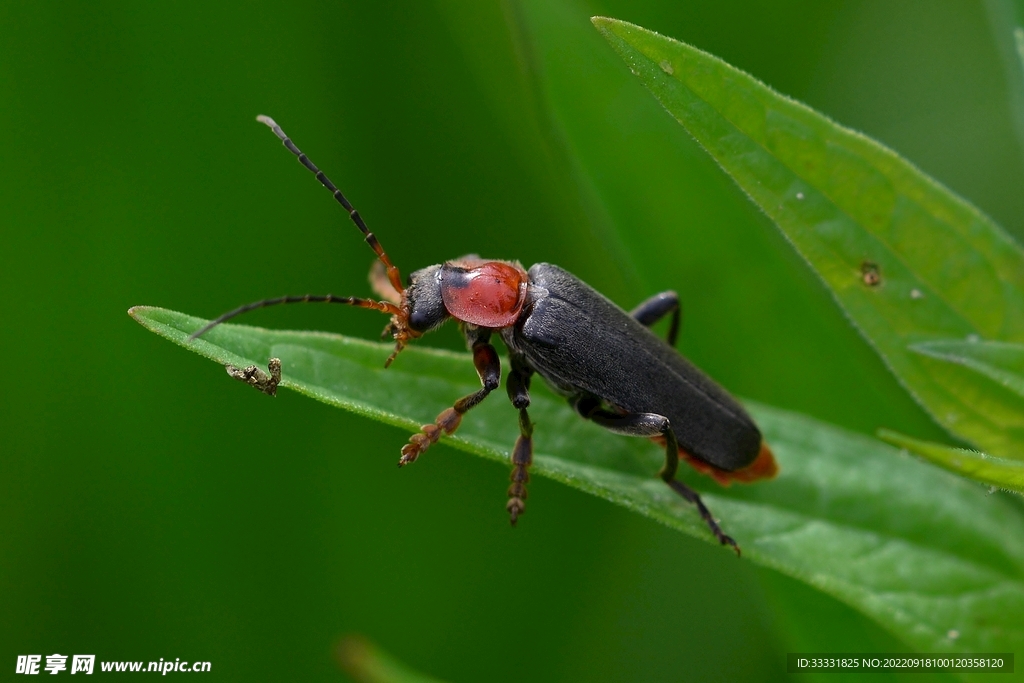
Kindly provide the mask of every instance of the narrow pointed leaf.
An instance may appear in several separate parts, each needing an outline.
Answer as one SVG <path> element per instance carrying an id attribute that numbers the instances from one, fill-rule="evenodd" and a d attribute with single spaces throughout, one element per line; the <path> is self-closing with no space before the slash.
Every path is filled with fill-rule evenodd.
<path id="1" fill-rule="evenodd" d="M 1024 461 L 992 456 L 981 452 L 915 439 L 890 430 L 883 429 L 878 431 L 881 439 L 919 455 L 940 466 L 964 476 L 986 484 L 1024 494 Z"/>
<path id="2" fill-rule="evenodd" d="M 877 441 L 775 409 L 750 406 L 781 466 L 781 475 L 771 482 L 721 489 L 689 472 L 682 475 L 703 491 L 705 502 L 742 546 L 744 558 L 795 577 L 866 613 L 914 648 L 927 651 L 1010 651 L 1024 645 L 1024 522 L 1007 499 L 986 495 L 978 486 L 908 457 Z M 280 357 L 284 370 L 282 385 L 320 400 L 411 431 L 431 420 L 458 397 L 476 389 L 479 384 L 469 356 L 414 347 L 405 350 L 388 371 L 382 367 L 392 347 L 323 333 L 276 331 L 224 324 L 189 344 L 186 337 L 207 321 L 163 309 L 136 307 L 129 313 L 146 328 L 221 364 L 264 365 L 270 357 Z M 532 471 L 623 506 L 685 533 L 714 542 L 697 513 L 655 477 L 662 455 L 649 441 L 615 436 L 579 418 L 564 401 L 543 390 L 539 381 L 531 395 L 537 453 Z M 472 410 L 457 433 L 442 443 L 504 463 L 519 430 L 515 413 L 501 397 L 493 397 Z M 546 523 L 527 517 L 524 524 Z"/>
<path id="3" fill-rule="evenodd" d="M 918 343 L 910 346 L 911 351 L 922 356 L 939 360 L 978 373 L 971 381 L 952 380 L 950 385 L 954 390 L 958 387 L 963 400 L 974 404 L 978 410 L 1001 425 L 1006 446 L 1000 455 L 1010 459 L 1024 461 L 1024 345 L 1010 342 L 982 341 L 972 338 L 964 340 L 942 340 Z"/>
<path id="4" fill-rule="evenodd" d="M 1017 446 L 1009 431 L 1020 425 L 1014 402 L 997 393 L 979 401 L 988 386 L 969 369 L 910 352 L 909 345 L 941 338 L 978 337 L 1024 343 L 1024 252 L 989 218 L 885 147 L 776 92 L 749 75 L 696 48 L 618 20 L 595 17 L 594 23 L 639 79 L 773 221 L 823 280 L 843 309 L 915 398 L 948 430 L 998 455 L 1009 455 Z"/>

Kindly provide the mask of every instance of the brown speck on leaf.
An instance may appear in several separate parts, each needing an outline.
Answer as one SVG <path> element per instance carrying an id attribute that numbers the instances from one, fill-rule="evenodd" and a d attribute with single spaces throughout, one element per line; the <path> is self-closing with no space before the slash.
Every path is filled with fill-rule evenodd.
<path id="1" fill-rule="evenodd" d="M 869 261 L 864 261 L 861 265 L 861 277 L 864 284 L 870 287 L 875 287 L 881 284 L 882 280 L 880 267 L 876 263 Z"/>

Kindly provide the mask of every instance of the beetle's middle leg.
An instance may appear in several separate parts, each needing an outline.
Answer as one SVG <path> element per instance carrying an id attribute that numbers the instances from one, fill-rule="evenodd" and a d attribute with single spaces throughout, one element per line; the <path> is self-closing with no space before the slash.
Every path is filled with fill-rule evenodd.
<path id="1" fill-rule="evenodd" d="M 675 346 L 680 326 L 681 310 L 678 294 L 670 290 L 655 295 L 642 302 L 630 312 L 631 316 L 646 327 L 651 327 L 668 314 L 672 315 L 666 339 L 670 346 Z"/>
<path id="2" fill-rule="evenodd" d="M 519 356 L 512 354 L 511 359 L 511 369 L 506 384 L 509 399 L 520 414 L 520 435 L 516 442 L 511 455 L 513 470 L 510 477 L 512 483 L 508 490 L 509 499 L 506 507 L 510 517 L 510 523 L 515 526 L 518 518 L 525 510 L 525 500 L 527 496 L 526 485 L 529 481 L 528 469 L 532 463 L 532 440 L 533 426 L 526 410 L 530 403 L 529 388 L 530 378 L 533 371 Z"/>
<path id="3" fill-rule="evenodd" d="M 403 447 L 398 464 L 399 468 L 414 461 L 444 434 L 451 434 L 457 429 L 464 414 L 483 400 L 488 394 L 500 385 L 500 363 L 495 348 L 485 339 L 478 339 L 473 343 L 472 348 L 474 364 L 483 387 L 479 390 L 461 398 L 451 407 L 440 413 L 433 424 L 423 425 L 420 432 L 410 437 L 410 442 Z"/>
<path id="4" fill-rule="evenodd" d="M 660 437 L 664 439 L 666 450 L 666 461 L 658 475 L 671 488 L 689 502 L 696 506 L 702 518 L 722 545 L 731 545 L 739 555 L 739 548 L 734 540 L 723 532 L 697 493 L 681 482 L 675 480 L 679 459 L 679 449 L 678 442 L 668 418 L 655 413 L 631 413 L 621 414 L 602 408 L 596 400 L 583 398 L 573 404 L 582 416 L 618 434 L 651 438 Z"/>

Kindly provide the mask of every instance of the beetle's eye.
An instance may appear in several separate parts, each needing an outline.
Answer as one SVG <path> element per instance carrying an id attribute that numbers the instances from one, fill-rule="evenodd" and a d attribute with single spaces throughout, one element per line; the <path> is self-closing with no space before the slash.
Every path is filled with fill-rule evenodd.
<path id="1" fill-rule="evenodd" d="M 447 318 L 447 314 L 443 307 L 432 308 L 422 305 L 412 308 L 408 321 L 409 328 L 418 332 L 426 332 L 436 327 Z"/>
<path id="2" fill-rule="evenodd" d="M 516 320 L 522 308 L 526 287 L 526 273 L 514 265 L 497 261 L 479 263 L 476 267 L 466 268 L 447 263 L 443 268 L 441 276 L 441 292 L 445 306 L 451 315 L 461 321 L 487 328 L 500 328 L 512 325 Z"/>

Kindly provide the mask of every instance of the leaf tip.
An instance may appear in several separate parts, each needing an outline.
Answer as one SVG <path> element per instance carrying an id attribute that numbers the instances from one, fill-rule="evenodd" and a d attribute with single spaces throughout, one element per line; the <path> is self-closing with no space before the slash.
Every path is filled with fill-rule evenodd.
<path id="1" fill-rule="evenodd" d="M 875 433 L 879 439 L 893 445 L 897 445 L 902 436 L 901 434 L 892 430 L 885 428 L 878 428 Z"/>
<path id="2" fill-rule="evenodd" d="M 621 26 L 628 25 L 627 22 L 609 17 L 599 16 L 592 16 L 591 19 L 592 24 L 603 34 L 608 35 L 614 33 L 614 29 Z"/>
<path id="3" fill-rule="evenodd" d="M 149 306 L 140 306 L 142 305 L 129 308 L 127 312 L 129 316 L 136 320 L 137 322 L 141 322 L 140 318 L 144 315 L 144 313 L 153 308 Z"/>

